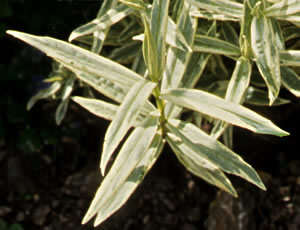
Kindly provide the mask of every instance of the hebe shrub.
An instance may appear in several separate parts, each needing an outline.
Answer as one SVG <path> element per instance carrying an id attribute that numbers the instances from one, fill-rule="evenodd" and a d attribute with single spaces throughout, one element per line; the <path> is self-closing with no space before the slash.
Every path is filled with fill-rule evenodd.
<path id="1" fill-rule="evenodd" d="M 300 81 L 296 67 L 300 65 L 300 52 L 296 41 L 300 35 L 300 1 L 296 0 L 239 0 L 155 0 L 151 1 L 133 0 L 104 0 L 96 19 L 74 30 L 71 34 L 67 42 L 48 37 L 35 36 L 15 31 L 7 31 L 11 35 L 20 39 L 41 50 L 57 62 L 52 73 L 47 81 L 51 83 L 50 87 L 41 91 L 29 100 L 28 109 L 32 107 L 37 100 L 50 97 L 61 100 L 56 112 L 56 122 L 60 124 L 67 110 L 70 98 L 92 113 L 111 121 L 105 136 L 101 157 L 100 168 L 104 178 L 83 220 L 84 224 L 96 215 L 95 226 L 100 224 L 124 204 L 157 160 L 166 144 L 170 146 L 178 159 L 190 172 L 233 195 L 237 196 L 235 189 L 224 173 L 234 174 L 252 183 L 262 189 L 266 189 L 256 171 L 238 155 L 231 150 L 233 125 L 248 129 L 257 133 L 284 136 L 289 134 L 276 126 L 269 120 L 246 108 L 243 104 L 270 106 L 288 103 L 289 101 L 278 97 L 280 88 L 283 87 L 299 98 L 300 93 Z M 74 87 L 86 87 L 89 96 L 82 97 L 71 95 Z M 95 98 L 91 89 L 95 90 L 112 100 L 106 101 Z M 108 171 L 107 164 L 114 152 L 115 160 Z M 210 124 L 211 130 L 204 129 L 204 124 Z M 121 142 L 129 131 L 128 137 L 120 147 Z M 120 151 L 115 153 L 119 145 Z M 223 142 L 219 141 L 222 136 Z"/>

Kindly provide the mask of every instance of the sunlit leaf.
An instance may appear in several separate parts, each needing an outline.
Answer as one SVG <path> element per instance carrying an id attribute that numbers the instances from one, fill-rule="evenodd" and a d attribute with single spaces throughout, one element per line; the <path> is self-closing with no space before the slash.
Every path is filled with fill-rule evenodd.
<path id="1" fill-rule="evenodd" d="M 298 0 L 284 0 L 269 6 L 271 7 L 266 8 L 264 12 L 266 16 L 270 17 L 279 16 L 286 16 L 294 14 L 300 12 L 300 1 Z"/>
<path id="2" fill-rule="evenodd" d="M 169 132 L 166 135 L 166 139 L 168 143 L 176 155 L 179 161 L 185 166 L 187 170 L 209 183 L 222 189 L 237 198 L 237 194 L 229 179 L 226 176 L 218 167 L 206 159 L 200 156 L 198 149 L 196 153 L 195 150 L 191 148 L 178 137 L 174 134 Z"/>
<path id="3" fill-rule="evenodd" d="M 124 99 L 121 105 L 118 109 L 116 116 L 113 120 L 109 126 L 105 135 L 102 154 L 101 159 L 100 168 L 103 176 L 105 171 L 107 164 L 110 158 L 114 151 L 128 131 L 134 123 L 140 111 L 140 107 L 144 105 L 150 95 L 156 84 L 151 82 L 144 80 L 141 80 L 132 87 Z"/>
<path id="4" fill-rule="evenodd" d="M 102 17 L 97 18 L 90 22 L 80 27 L 73 31 L 69 37 L 69 41 L 71 41 L 75 39 L 80 36 L 82 36 L 93 33 L 98 30 L 104 30 L 117 22 L 121 20 L 132 12 L 134 10 L 123 4 L 119 4 L 114 8 L 112 8 L 106 12 L 107 13 L 101 16 Z"/>
<path id="5" fill-rule="evenodd" d="M 185 0 L 188 2 L 196 6 L 197 7 L 210 11 L 214 13 L 219 13 L 225 15 L 231 16 L 239 18 L 243 15 L 243 5 L 239 3 L 231 1 L 225 0 Z"/>
<path id="6" fill-rule="evenodd" d="M 288 135 L 288 133 L 282 130 L 276 126 L 269 120 L 246 108 L 240 105 L 225 100 L 216 96 L 200 90 L 190 89 L 173 89 L 167 90 L 161 94 L 161 98 L 165 99 L 171 102 L 180 106 L 185 107 L 210 116 L 241 127 L 246 128 L 254 132 L 282 136 Z"/>
<path id="7" fill-rule="evenodd" d="M 104 179 L 101 185 L 97 191 L 93 200 L 82 222 L 83 224 L 89 221 L 93 216 L 97 215 L 94 225 L 97 226 L 117 210 L 124 204 L 156 160 L 162 148 L 162 137 L 158 134 L 156 135 L 158 119 L 150 116 L 143 124 L 141 127 L 137 127 L 131 134 L 122 147 L 113 164 L 108 174 Z"/>
<path id="8" fill-rule="evenodd" d="M 194 157 L 193 161 L 201 160 L 205 160 L 211 163 L 207 168 L 211 165 L 213 165 L 223 170 L 228 173 L 241 177 L 246 180 L 254 184 L 260 188 L 265 190 L 265 187 L 262 182 L 258 175 L 252 167 L 248 164 L 239 156 L 233 152 L 228 148 L 213 138 L 208 135 L 200 129 L 191 123 L 184 122 L 179 120 L 172 119 L 167 122 L 167 127 L 178 139 L 177 143 L 176 141 L 177 148 L 181 148 L 181 152 L 190 157 Z"/>
<path id="9" fill-rule="evenodd" d="M 281 51 L 280 52 L 280 64 L 284 66 L 300 66 L 300 51 L 298 50 L 283 50 Z"/>
<path id="10" fill-rule="evenodd" d="M 262 76 L 268 87 L 269 93 L 270 105 L 272 105 L 279 93 L 280 87 L 280 63 L 279 54 L 275 41 L 271 23 L 269 19 L 262 15 L 258 17 L 253 17 L 251 25 L 251 42 L 252 48 L 255 58 L 256 64 Z"/>
<path id="11" fill-rule="evenodd" d="M 44 52 L 49 56 L 53 58 L 64 65 L 64 64 L 72 66 L 75 69 L 80 71 L 97 75 L 97 76 L 105 78 L 113 82 L 116 82 L 123 85 L 128 87 L 132 87 L 138 80 L 142 79 L 142 77 L 134 72 L 123 66 L 108 59 L 88 51 L 84 49 L 66 42 L 52 38 L 48 37 L 43 37 L 35 36 L 20 32 L 14 31 L 8 31 L 7 33 L 28 43 Z"/>

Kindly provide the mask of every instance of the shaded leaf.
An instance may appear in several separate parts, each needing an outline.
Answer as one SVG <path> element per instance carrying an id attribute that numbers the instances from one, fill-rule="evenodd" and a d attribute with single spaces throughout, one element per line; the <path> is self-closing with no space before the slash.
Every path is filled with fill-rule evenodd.
<path id="1" fill-rule="evenodd" d="M 268 94 L 266 91 L 250 86 L 247 90 L 246 98 L 245 99 L 245 103 L 254 105 L 259 106 L 268 106 Z M 290 101 L 279 97 L 278 96 L 272 106 L 276 106 L 286 104 L 290 102 Z"/>
<path id="2" fill-rule="evenodd" d="M 293 70 L 290 68 L 284 66 L 282 67 L 281 68 L 282 78 L 282 82 L 283 86 L 289 90 L 289 91 L 295 95 L 295 96 L 300 97 L 300 78 L 298 74 Z"/>
<path id="3" fill-rule="evenodd" d="M 280 64 L 284 66 L 300 66 L 300 51 L 298 50 L 281 50 L 280 53 Z"/>
<path id="4" fill-rule="evenodd" d="M 61 82 L 57 81 L 47 88 L 39 91 L 38 93 L 31 97 L 27 104 L 26 110 L 30 110 L 38 100 L 47 98 L 55 94 L 61 87 Z"/>
<path id="5" fill-rule="evenodd" d="M 62 121 L 66 115 L 68 107 L 69 102 L 69 98 L 68 98 L 64 100 L 59 104 L 59 105 L 56 110 L 55 116 L 56 124 L 59 125 L 60 125 Z"/>
<path id="6" fill-rule="evenodd" d="M 229 56 L 239 56 L 240 54 L 240 48 L 228 42 L 213 37 L 202 35 L 196 35 L 195 40 L 193 47 L 193 51 L 201 52 L 205 52 L 209 53 L 218 54 Z"/>

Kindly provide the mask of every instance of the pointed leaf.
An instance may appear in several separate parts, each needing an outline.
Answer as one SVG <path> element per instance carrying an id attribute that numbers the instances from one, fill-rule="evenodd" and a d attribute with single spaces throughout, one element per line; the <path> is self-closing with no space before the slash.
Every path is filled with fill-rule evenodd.
<path id="1" fill-rule="evenodd" d="M 191 149 L 175 135 L 172 133 L 166 133 L 166 139 L 168 143 L 176 155 L 178 159 L 186 168 L 190 172 L 204 180 L 210 184 L 216 186 L 237 198 L 237 194 L 229 179 L 226 176 L 220 169 L 209 161 L 202 157 L 196 152 Z"/>
<path id="2" fill-rule="evenodd" d="M 243 101 L 244 95 L 249 85 L 251 73 L 252 67 L 251 69 L 251 64 L 249 59 L 244 57 L 240 57 L 237 62 L 234 71 L 230 80 L 226 91 L 225 100 L 235 103 L 239 104 Z M 224 122 L 220 121 L 218 121 L 214 126 L 212 132 L 211 131 L 211 136 L 217 139 L 218 139 L 225 130 L 227 126 Z"/>
<path id="3" fill-rule="evenodd" d="M 161 98 L 165 99 L 173 103 L 199 112 L 224 121 L 241 127 L 246 128 L 254 132 L 282 136 L 288 135 L 288 133 L 282 130 L 276 126 L 269 120 L 246 108 L 238 104 L 227 101 L 216 96 L 200 90 L 188 89 L 171 89 L 161 94 Z"/>
<path id="4" fill-rule="evenodd" d="M 197 154 L 201 158 L 205 159 L 216 167 L 220 168 L 226 172 L 240 177 L 252 183 L 265 191 L 265 187 L 262 182 L 258 175 L 252 167 L 248 164 L 238 155 L 233 152 L 228 148 L 221 143 L 216 140 L 208 135 L 200 129 L 191 123 L 184 122 L 179 120 L 171 119 L 167 124 L 167 128 L 178 137 L 179 141 L 177 142 L 179 146 L 185 147 L 184 151 L 186 155 L 193 155 Z"/>
<path id="5" fill-rule="evenodd" d="M 71 65 L 74 69 L 93 74 L 99 76 L 128 87 L 131 87 L 139 80 L 143 77 L 124 67 L 119 64 L 79 47 L 63 41 L 48 37 L 43 37 L 30 35 L 25 33 L 14 31 L 8 31 L 7 33 L 28 43 L 44 52 L 49 56 L 53 58 L 59 62 L 65 65 Z"/>
<path id="6" fill-rule="evenodd" d="M 186 1 L 195 6 L 212 12 L 215 13 L 219 13 L 225 15 L 231 16 L 239 18 L 242 17 L 243 13 L 243 4 L 231 1 L 225 0 L 186 0 Z"/>
<path id="7" fill-rule="evenodd" d="M 295 95 L 295 96 L 300 97 L 300 78 L 298 74 L 293 70 L 290 68 L 286 67 L 282 66 L 284 67 L 281 67 L 282 78 L 282 82 L 283 86 L 289 90 L 289 91 Z"/>
<path id="8" fill-rule="evenodd" d="M 217 38 L 207 36 L 203 35 L 196 35 L 195 40 L 193 47 L 193 51 L 211 53 L 215 54 L 219 54 L 229 56 L 239 56 L 240 54 L 240 48 L 237 46 L 225 41 L 221 40 Z"/>
<path id="9" fill-rule="evenodd" d="M 62 85 L 61 82 L 57 81 L 47 88 L 39 91 L 38 93 L 31 97 L 27 104 L 27 105 L 26 109 L 29 110 L 33 107 L 36 102 L 41 99 L 44 99 L 53 95 L 60 89 Z"/>
<path id="10" fill-rule="evenodd" d="M 101 30 L 105 31 L 104 30 L 121 20 L 128 15 L 133 12 L 133 9 L 132 9 L 127 6 L 123 4 L 120 4 L 115 7 L 108 10 L 105 14 L 98 18 L 97 18 L 90 22 L 80 27 L 73 31 L 69 37 L 69 43 L 78 37 L 90 34 L 95 32 L 96 31 Z"/>
<path id="11" fill-rule="evenodd" d="M 281 50 L 280 53 L 280 64 L 286 66 L 300 66 L 300 51 L 298 50 Z"/>
<path id="12" fill-rule="evenodd" d="M 264 16 L 257 17 L 253 17 L 251 25 L 251 42 L 252 48 L 255 58 L 256 64 L 258 68 L 260 73 L 268 86 L 269 92 L 270 105 L 272 105 L 279 93 L 280 87 L 280 68 L 279 55 L 278 50 L 274 43 L 276 44 L 274 40 L 274 35 L 272 30 L 272 26 L 270 20 Z"/>
<path id="13" fill-rule="evenodd" d="M 143 106 L 150 95 L 156 84 L 142 79 L 132 87 L 126 96 L 124 100 L 118 110 L 116 116 L 109 126 L 104 138 L 103 151 L 101 158 L 100 168 L 103 176 L 105 171 L 106 166 L 112 154 L 123 138 L 127 132 L 134 123 L 140 111 L 140 107 Z"/>
<path id="14" fill-rule="evenodd" d="M 204 18 L 210 20 L 228 21 L 239 21 L 240 19 L 241 18 L 231 16 L 229 15 L 220 14 L 216 13 L 212 13 L 209 11 L 201 10 L 197 10 L 193 9 L 190 13 L 191 16 L 200 18 Z"/>
<path id="15" fill-rule="evenodd" d="M 163 0 L 165 1 L 158 0 L 154 0 L 151 13 L 151 33 L 154 41 L 156 45 L 156 50 L 151 51 L 156 53 L 158 64 L 157 68 L 158 68 L 155 72 L 157 75 L 157 77 L 160 77 L 164 68 L 165 64 L 166 40 L 167 31 L 168 27 L 168 18 L 169 0 Z"/>
<path id="16" fill-rule="evenodd" d="M 300 12 L 300 1 L 298 0 L 284 0 L 269 6 L 271 7 L 266 8 L 264 12 L 266 16 L 270 17 L 281 16 L 286 16 L 294 14 Z"/>
<path id="17" fill-rule="evenodd" d="M 143 124 L 142 126 L 135 129 L 131 134 L 122 147 L 113 164 L 108 174 L 103 181 L 96 193 L 92 203 L 89 208 L 82 222 L 83 224 L 89 221 L 93 216 L 97 214 L 97 218 L 94 224 L 96 226 L 102 222 L 121 207 L 126 201 L 149 170 L 157 158 L 163 146 L 161 135 L 156 134 L 158 123 L 158 119 L 150 116 Z"/>
<path id="18" fill-rule="evenodd" d="M 245 99 L 245 103 L 258 106 L 268 106 L 268 94 L 266 91 L 250 86 L 249 88 L 248 86 L 247 93 Z M 276 106 L 286 104 L 290 102 L 290 101 L 279 97 L 278 96 L 272 106 Z"/>
<path id="19" fill-rule="evenodd" d="M 163 76 L 161 89 L 176 88 L 180 83 L 184 73 L 187 66 L 188 61 L 191 55 L 191 52 L 185 52 L 179 49 L 172 47 L 171 46 L 168 50 L 166 67 Z M 178 31 L 182 31 L 185 36 L 185 38 L 189 45 L 192 45 L 197 26 L 197 21 L 189 15 L 189 11 L 190 7 L 187 3 L 184 3 L 181 10 L 178 21 L 177 26 Z"/>
<path id="20" fill-rule="evenodd" d="M 69 102 L 69 98 L 68 98 L 65 100 L 61 101 L 61 102 L 57 108 L 56 111 L 55 116 L 56 124 L 59 126 L 66 115 L 68 107 Z"/>

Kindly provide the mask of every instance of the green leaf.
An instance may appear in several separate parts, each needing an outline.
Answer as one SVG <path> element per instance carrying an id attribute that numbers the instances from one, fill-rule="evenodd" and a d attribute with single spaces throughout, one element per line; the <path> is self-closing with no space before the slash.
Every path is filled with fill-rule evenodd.
<path id="1" fill-rule="evenodd" d="M 277 17 L 276 18 L 277 20 L 281 20 L 290 22 L 294 24 L 298 27 L 300 27 L 300 23 L 299 25 L 300 19 L 300 13 L 292 15 Z"/>
<path id="2" fill-rule="evenodd" d="M 186 88 L 193 88 L 196 84 L 201 76 L 206 66 L 211 55 L 207 53 L 193 52 L 185 69 L 185 72 L 181 82 L 182 86 Z M 180 114 L 182 112 L 182 108 L 174 105 L 174 104 L 167 103 L 166 106 L 165 111 L 167 119 L 168 118 L 177 118 Z M 215 36 L 216 34 L 216 24 L 214 21 L 211 26 L 209 28 L 206 34 L 209 36 Z"/>
<path id="3" fill-rule="evenodd" d="M 231 1 L 225 0 L 186 0 L 186 1 L 195 6 L 209 11 L 213 13 L 217 13 L 225 15 L 239 18 L 242 17 L 243 13 L 243 4 Z"/>
<path id="4" fill-rule="evenodd" d="M 234 71 L 230 80 L 226 91 L 225 100 L 235 103 L 239 104 L 243 101 L 244 95 L 249 85 L 251 73 L 252 67 L 251 69 L 251 64 L 249 59 L 244 57 L 240 57 L 236 63 L 236 65 Z M 214 138 L 218 139 L 220 135 L 224 132 L 227 126 L 224 122 L 218 121 L 214 126 L 212 131 L 211 134 Z"/>
<path id="5" fill-rule="evenodd" d="M 72 66 L 72 68 L 80 71 L 92 74 L 99 76 L 128 87 L 132 87 L 138 80 L 142 79 L 142 77 L 125 67 L 108 59 L 88 51 L 84 49 L 66 42 L 58 40 L 53 38 L 47 37 L 43 37 L 35 36 L 20 32 L 14 31 L 8 31 L 7 33 L 28 43 L 44 52 L 49 56 L 53 58 L 64 65 Z"/>
<path id="6" fill-rule="evenodd" d="M 133 12 L 133 9 L 129 8 L 128 6 L 123 4 L 120 4 L 115 7 L 108 10 L 105 14 L 100 17 L 95 19 L 88 23 L 80 27 L 73 31 L 69 37 L 69 42 L 70 42 L 79 37 L 93 33 L 96 31 L 101 30 L 103 31 L 119 21 Z"/>
<path id="7" fill-rule="evenodd" d="M 61 82 L 57 81 L 56 81 L 49 87 L 45 89 L 39 91 L 38 93 L 31 97 L 27 104 L 27 110 L 30 110 L 38 100 L 47 98 L 53 95 L 60 89 L 62 85 Z"/>
<path id="8" fill-rule="evenodd" d="M 196 35 L 195 40 L 193 47 L 193 51 L 200 52 L 204 52 L 208 53 L 219 54 L 227 56 L 238 56 L 242 53 L 240 53 L 240 48 L 237 46 L 225 41 L 213 37 L 202 35 Z"/>
<path id="9" fill-rule="evenodd" d="M 281 50 L 280 53 L 280 64 L 284 66 L 300 66 L 300 51 L 298 50 Z"/>
<path id="10" fill-rule="evenodd" d="M 293 70 L 290 68 L 286 67 L 282 66 L 284 67 L 281 67 L 282 78 L 282 82 L 283 86 L 287 89 L 293 94 L 298 97 L 300 97 L 300 78 L 298 74 Z"/>
<path id="11" fill-rule="evenodd" d="M 64 100 L 59 104 L 59 105 L 56 110 L 55 116 L 56 124 L 59 125 L 60 125 L 62 121 L 66 115 L 68 107 L 69 102 L 69 98 L 68 98 Z"/>
<path id="12" fill-rule="evenodd" d="M 118 110 L 116 116 L 113 120 L 109 126 L 105 135 L 102 154 L 101 159 L 100 168 L 103 176 L 105 171 L 106 166 L 110 158 L 114 151 L 128 131 L 134 123 L 140 111 L 140 107 L 144 105 L 147 99 L 150 95 L 156 84 L 150 82 L 143 79 L 136 83 L 128 93 L 125 98 Z"/>
<path id="13" fill-rule="evenodd" d="M 235 103 L 240 104 L 249 85 L 252 68 L 249 58 L 241 57 L 237 60 L 236 65 L 234 71 L 228 85 L 227 92 L 226 90 L 225 100 L 227 100 Z"/>
<path id="14" fill-rule="evenodd" d="M 259 106 L 268 106 L 268 94 L 266 91 L 250 86 L 247 90 L 247 94 L 245 99 L 245 103 L 254 105 Z M 278 96 L 272 106 L 277 106 L 289 103 L 290 101 L 279 97 Z"/>
<path id="15" fill-rule="evenodd" d="M 220 169 L 209 161 L 199 155 L 198 151 L 194 153 L 194 149 L 189 148 L 188 144 L 185 143 L 174 134 L 168 132 L 166 135 L 166 139 L 168 143 L 176 155 L 178 159 L 186 168 L 190 172 L 204 180 L 210 184 L 216 186 L 237 198 L 237 194 L 229 179 L 226 176 Z"/>
<path id="16" fill-rule="evenodd" d="M 248 129 L 254 132 L 282 136 L 288 135 L 288 133 L 282 130 L 276 126 L 269 120 L 246 108 L 240 105 L 225 100 L 216 96 L 200 90 L 190 89 L 182 89 L 171 89 L 166 91 L 161 94 L 161 98 L 169 101 L 177 105 L 188 108 L 193 110 L 210 116 L 224 121 L 229 123 L 235 125 Z"/>
<path id="17" fill-rule="evenodd" d="M 113 164 L 108 174 L 104 179 L 101 185 L 97 191 L 93 200 L 82 222 L 83 224 L 89 221 L 93 216 L 97 214 L 97 217 L 95 221 L 94 226 L 98 225 L 116 211 L 125 203 L 156 160 L 162 150 L 163 144 L 161 135 L 157 134 L 156 133 L 158 126 L 158 119 L 150 116 L 143 124 L 141 127 L 137 127 L 131 134 L 122 147 Z"/>
<path id="18" fill-rule="evenodd" d="M 153 40 L 156 45 L 156 50 L 151 51 L 156 53 L 158 63 L 157 70 L 153 71 L 156 75 L 156 79 L 160 79 L 162 73 L 165 66 L 165 62 L 166 42 L 166 38 L 168 26 L 168 18 L 169 0 L 163 0 L 165 1 L 158 0 L 154 0 L 151 13 L 151 27 L 150 27 Z"/>
<path id="19" fill-rule="evenodd" d="M 161 89 L 174 88 L 178 87 L 184 74 L 188 62 L 191 55 L 192 54 L 173 47 L 170 47 L 168 51 L 166 67 L 164 72 L 162 82 Z M 185 35 L 185 39 L 189 45 L 193 45 L 194 37 L 196 31 L 197 25 L 197 20 L 193 19 L 189 14 L 190 6 L 186 3 L 184 3 L 181 10 L 178 21 L 177 26 L 177 30 L 181 31 Z"/>
<path id="20" fill-rule="evenodd" d="M 231 16 L 229 15 L 220 14 L 216 13 L 212 13 L 208 11 L 203 10 L 199 10 L 193 9 L 190 13 L 191 16 L 200 18 L 204 18 L 208 20 L 212 20 L 227 21 L 239 21 L 240 19 L 241 18 Z"/>
<path id="21" fill-rule="evenodd" d="M 291 15 L 297 13 L 299 13 L 300 9 L 300 2 L 297 0 L 284 0 L 269 6 L 271 7 L 266 8 L 264 12 L 266 16 L 270 17 L 281 16 L 286 16 Z"/>
<path id="22" fill-rule="evenodd" d="M 71 99 L 93 114 L 107 120 L 113 120 L 117 112 L 119 106 L 100 100 L 96 99 L 85 98 L 83 97 L 76 96 Z"/>
<path id="23" fill-rule="evenodd" d="M 253 17 L 251 25 L 251 43 L 256 63 L 261 74 L 268 87 L 269 93 L 270 105 L 272 105 L 279 93 L 280 87 L 280 64 L 279 53 L 277 48 L 271 23 L 270 19 L 264 16 L 258 17 Z"/>
<path id="24" fill-rule="evenodd" d="M 187 155 L 196 157 L 204 159 L 216 167 L 221 169 L 226 172 L 240 177 L 252 183 L 265 191 L 265 187 L 262 182 L 258 175 L 252 167 L 248 164 L 238 155 L 233 152 L 228 148 L 221 143 L 216 140 L 208 135 L 200 129 L 191 123 L 184 122 L 179 120 L 171 119 L 173 120 L 169 120 L 166 126 L 173 133 L 174 133 L 179 140 L 177 142 L 178 148 L 182 148 L 181 150 Z"/>

